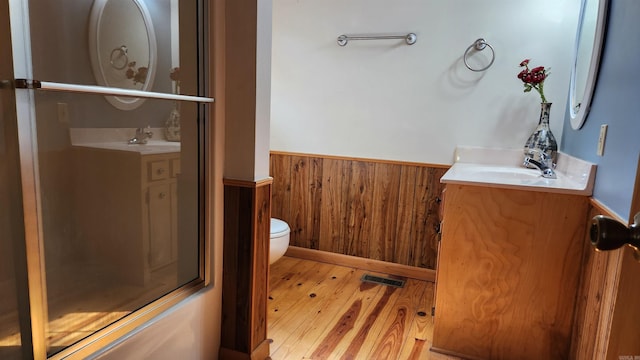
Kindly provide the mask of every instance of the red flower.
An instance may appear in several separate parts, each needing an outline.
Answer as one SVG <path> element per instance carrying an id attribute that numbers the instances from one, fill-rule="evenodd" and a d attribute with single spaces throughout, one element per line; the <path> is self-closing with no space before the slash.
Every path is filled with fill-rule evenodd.
<path id="1" fill-rule="evenodd" d="M 522 70 L 517 76 L 518 78 L 522 80 L 525 76 L 527 74 L 527 70 Z"/>
<path id="2" fill-rule="evenodd" d="M 524 92 L 529 92 L 534 88 L 540 95 L 543 103 L 547 102 L 544 93 L 544 82 L 549 74 L 544 66 L 540 66 L 536 67 L 531 70 L 529 69 L 528 65 L 530 61 L 529 59 L 525 59 L 520 63 L 520 67 L 524 67 L 525 69 L 518 73 L 517 78 L 521 80 L 524 84 Z"/>
<path id="3" fill-rule="evenodd" d="M 178 67 L 174 67 L 170 72 L 170 79 L 174 81 L 176 81 L 180 80 L 180 68 Z"/>
<path id="4" fill-rule="evenodd" d="M 141 83 L 145 83 L 147 77 L 148 69 L 147 67 L 142 67 L 138 68 L 138 71 L 133 78 L 134 84 Z"/>
<path id="5" fill-rule="evenodd" d="M 170 79 L 175 82 L 174 84 L 174 88 L 173 90 L 175 94 L 179 94 L 180 92 L 180 83 L 181 85 L 180 77 L 180 69 L 179 67 L 175 67 L 170 70 Z"/>
<path id="6" fill-rule="evenodd" d="M 146 80 L 148 71 L 148 67 L 140 67 L 137 69 L 135 68 L 136 62 L 132 61 L 127 65 L 128 67 L 125 73 L 126 78 L 133 80 L 134 85 L 140 83 L 144 84 Z"/>

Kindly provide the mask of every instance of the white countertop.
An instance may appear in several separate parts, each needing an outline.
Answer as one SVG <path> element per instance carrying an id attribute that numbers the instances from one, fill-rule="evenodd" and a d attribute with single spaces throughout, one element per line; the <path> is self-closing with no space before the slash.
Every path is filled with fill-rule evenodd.
<path id="1" fill-rule="evenodd" d="M 79 143 L 73 144 L 73 146 L 80 147 L 96 148 L 101 149 L 123 151 L 136 152 L 142 155 L 173 153 L 180 152 L 180 142 L 173 142 L 158 140 L 149 140 L 147 144 L 129 144 L 126 142 L 106 142 L 84 143 Z"/>
<path id="2" fill-rule="evenodd" d="M 522 149 L 496 149 L 473 147 L 458 147 L 456 151 L 455 162 L 441 179 L 442 183 L 459 184 L 516 189 L 532 191 L 581 195 L 590 196 L 593 190 L 593 185 L 595 177 L 596 165 L 563 153 L 559 153 L 555 172 L 558 178 L 554 179 L 543 178 L 540 171 L 536 169 L 529 169 L 522 166 L 523 154 Z"/>
<path id="3" fill-rule="evenodd" d="M 128 144 L 128 140 L 135 135 L 135 128 L 115 128 L 111 129 L 101 128 L 70 128 L 71 144 L 76 147 L 84 147 L 120 151 L 135 152 L 144 155 L 171 153 L 181 152 L 181 142 L 172 142 L 162 139 L 157 139 L 162 137 L 164 129 L 160 128 L 152 128 L 153 136 L 146 144 Z"/>

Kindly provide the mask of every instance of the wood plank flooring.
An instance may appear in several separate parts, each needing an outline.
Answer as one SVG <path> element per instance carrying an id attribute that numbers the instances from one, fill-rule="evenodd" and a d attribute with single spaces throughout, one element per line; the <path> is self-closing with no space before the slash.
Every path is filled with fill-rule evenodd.
<path id="1" fill-rule="evenodd" d="M 270 346 L 272 360 L 301 359 L 413 359 L 454 360 L 458 358 L 430 352 L 433 328 L 431 313 L 433 298 L 434 284 L 430 282 L 407 279 L 403 289 L 360 281 L 364 273 L 380 276 L 388 276 L 358 269 L 293 258 L 285 256 L 270 267 L 270 282 L 268 308 L 268 337 L 272 342 Z"/>

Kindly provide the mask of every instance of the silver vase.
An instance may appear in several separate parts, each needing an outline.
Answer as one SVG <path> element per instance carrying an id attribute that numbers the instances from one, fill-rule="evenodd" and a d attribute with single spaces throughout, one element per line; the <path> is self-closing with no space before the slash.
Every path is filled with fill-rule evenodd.
<path id="1" fill-rule="evenodd" d="M 549 122 L 550 111 L 552 103 L 541 103 L 541 109 L 539 123 L 535 130 L 530 136 L 524 146 L 524 156 L 539 162 L 543 162 L 541 152 L 546 154 L 546 158 L 551 160 L 553 168 L 557 163 L 557 156 L 558 148 L 556 140 L 550 129 Z M 528 167 L 532 167 L 532 165 L 527 165 Z"/>
<path id="2" fill-rule="evenodd" d="M 165 136 L 168 141 L 180 141 L 181 138 L 180 133 L 180 111 L 179 107 L 178 102 L 174 102 L 174 106 L 167 119 L 165 123 Z"/>

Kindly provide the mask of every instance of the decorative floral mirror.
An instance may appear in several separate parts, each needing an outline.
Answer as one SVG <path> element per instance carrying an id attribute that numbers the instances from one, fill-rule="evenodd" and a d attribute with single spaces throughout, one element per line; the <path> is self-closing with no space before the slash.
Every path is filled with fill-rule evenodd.
<path id="1" fill-rule="evenodd" d="M 608 0 L 582 0 L 581 11 L 578 26 L 574 56 L 574 65 L 571 76 L 570 97 L 570 122 L 573 129 L 580 129 L 584 123 L 588 114 L 591 102 L 597 76 L 604 36 L 607 10 Z"/>
<path id="2" fill-rule="evenodd" d="M 92 69 L 98 85 L 126 89 L 147 91 L 152 88 L 156 69 L 157 47 L 155 34 L 150 14 L 143 0 L 95 0 L 92 7 L 89 25 L 89 46 Z M 115 107 L 122 110 L 131 110 L 137 108 L 145 101 L 141 98 L 116 96 L 106 96 L 107 100 Z"/>

